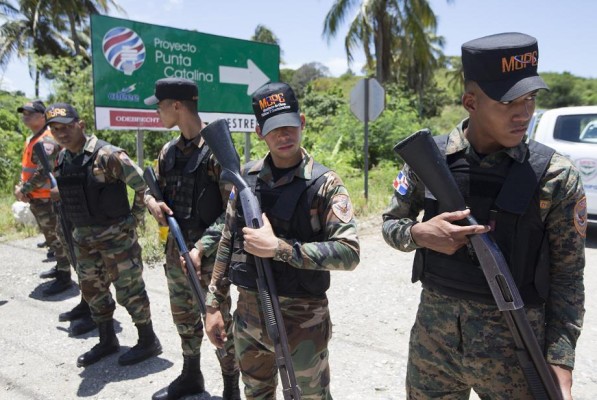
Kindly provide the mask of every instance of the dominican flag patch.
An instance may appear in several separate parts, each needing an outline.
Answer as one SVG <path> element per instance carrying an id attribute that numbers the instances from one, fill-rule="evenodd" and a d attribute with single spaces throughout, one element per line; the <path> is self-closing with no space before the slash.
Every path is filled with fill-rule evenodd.
<path id="1" fill-rule="evenodd" d="M 408 191 L 409 187 L 409 182 L 406 174 L 402 171 L 401 170 L 395 179 L 394 178 L 393 185 L 395 191 L 402 195 L 406 195 Z"/>

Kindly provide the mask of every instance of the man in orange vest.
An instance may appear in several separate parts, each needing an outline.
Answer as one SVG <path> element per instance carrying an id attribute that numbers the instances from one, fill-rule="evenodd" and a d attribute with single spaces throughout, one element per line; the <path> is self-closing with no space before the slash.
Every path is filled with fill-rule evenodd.
<path id="1" fill-rule="evenodd" d="M 40 278 L 54 278 L 55 280 L 42 292 L 44 296 L 56 295 L 70 288 L 72 283 L 71 279 L 70 264 L 63 247 L 56 233 L 56 215 L 53 209 L 50 197 L 50 181 L 38 170 L 37 159 L 33 151 L 33 147 L 37 142 L 41 141 L 50 160 L 54 160 L 60 150 L 60 146 L 56 142 L 50 131 L 45 125 L 45 104 L 40 100 L 35 100 L 17 108 L 17 112 L 21 113 L 23 122 L 34 133 L 26 139 L 22 160 L 22 169 L 20 182 L 15 186 L 15 196 L 17 200 L 29 203 L 31 210 L 46 241 L 50 248 L 55 254 L 57 263 L 55 267 L 40 274 Z"/>

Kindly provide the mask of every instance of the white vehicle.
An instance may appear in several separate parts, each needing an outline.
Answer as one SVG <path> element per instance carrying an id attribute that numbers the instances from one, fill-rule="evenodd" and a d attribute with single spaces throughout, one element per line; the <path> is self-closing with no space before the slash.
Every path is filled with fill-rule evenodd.
<path id="1" fill-rule="evenodd" d="M 529 136 L 539 142 L 548 145 L 567 157 L 576 165 L 580 172 L 587 199 L 588 217 L 590 222 L 597 223 L 597 106 L 581 106 L 579 107 L 568 107 L 536 112 L 529 127 Z"/>

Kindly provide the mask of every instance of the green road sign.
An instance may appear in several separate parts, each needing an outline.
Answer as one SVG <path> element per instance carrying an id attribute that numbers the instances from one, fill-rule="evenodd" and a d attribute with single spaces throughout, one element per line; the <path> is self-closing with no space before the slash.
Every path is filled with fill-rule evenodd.
<path id="1" fill-rule="evenodd" d="M 98 15 L 91 15 L 92 39 L 92 55 L 94 94 L 98 129 L 109 128 L 122 129 L 134 127 L 160 128 L 158 116 L 143 110 L 156 110 L 143 104 L 143 100 L 153 94 L 155 80 L 166 77 L 179 77 L 194 80 L 199 86 L 199 114 L 212 115 L 220 117 L 244 115 L 248 117 L 252 115 L 251 94 L 264 84 L 279 79 L 279 46 L 207 34 Z M 119 110 L 120 114 L 109 114 L 114 110 Z M 240 125 L 247 125 L 247 121 L 239 121 Z"/>

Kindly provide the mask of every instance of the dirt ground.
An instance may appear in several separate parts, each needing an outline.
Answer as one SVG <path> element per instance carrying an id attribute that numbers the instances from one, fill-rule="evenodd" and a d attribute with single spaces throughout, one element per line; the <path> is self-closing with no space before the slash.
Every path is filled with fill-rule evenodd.
<path id="1" fill-rule="evenodd" d="M 76 339 L 68 337 L 68 322 L 58 322 L 58 314 L 71 308 L 79 302 L 79 293 L 76 286 L 66 292 L 50 298 L 42 298 L 41 293 L 48 283 L 38 278 L 38 273 L 53 265 L 41 262 L 46 252 L 34 245 L 43 238 L 39 236 L 24 240 L 0 243 L 0 257 L 3 265 L 0 271 L 0 399 L 13 400 L 36 399 L 150 399 L 151 395 L 177 377 L 183 367 L 179 339 L 171 319 L 166 283 L 161 265 L 147 265 L 144 275 L 150 299 L 154 326 L 164 348 L 160 356 L 130 367 L 119 367 L 116 354 L 84 369 L 76 367 L 76 358 L 97 343 L 97 330 Z M 331 387 L 334 398 L 338 400 L 404 400 L 404 384 L 409 333 L 417 308 L 420 286 L 410 282 L 410 268 L 413 254 L 404 254 L 389 248 L 381 237 L 379 220 L 370 220 L 359 224 L 361 247 L 361 263 L 354 272 L 332 272 L 332 285 L 329 294 L 334 330 L 330 347 Z M 578 344 L 573 392 L 575 400 L 593 400 L 597 394 L 597 314 L 595 310 L 597 295 L 597 274 L 593 269 L 597 264 L 597 227 L 592 227 L 589 232 L 585 281 L 587 297 L 585 325 Z M 204 338 L 202 364 L 208 393 L 187 399 L 221 400 L 222 382 L 213 347 Z M 125 310 L 118 305 L 115 315 L 117 334 L 121 344 L 120 354 L 137 342 L 136 330 Z"/>

